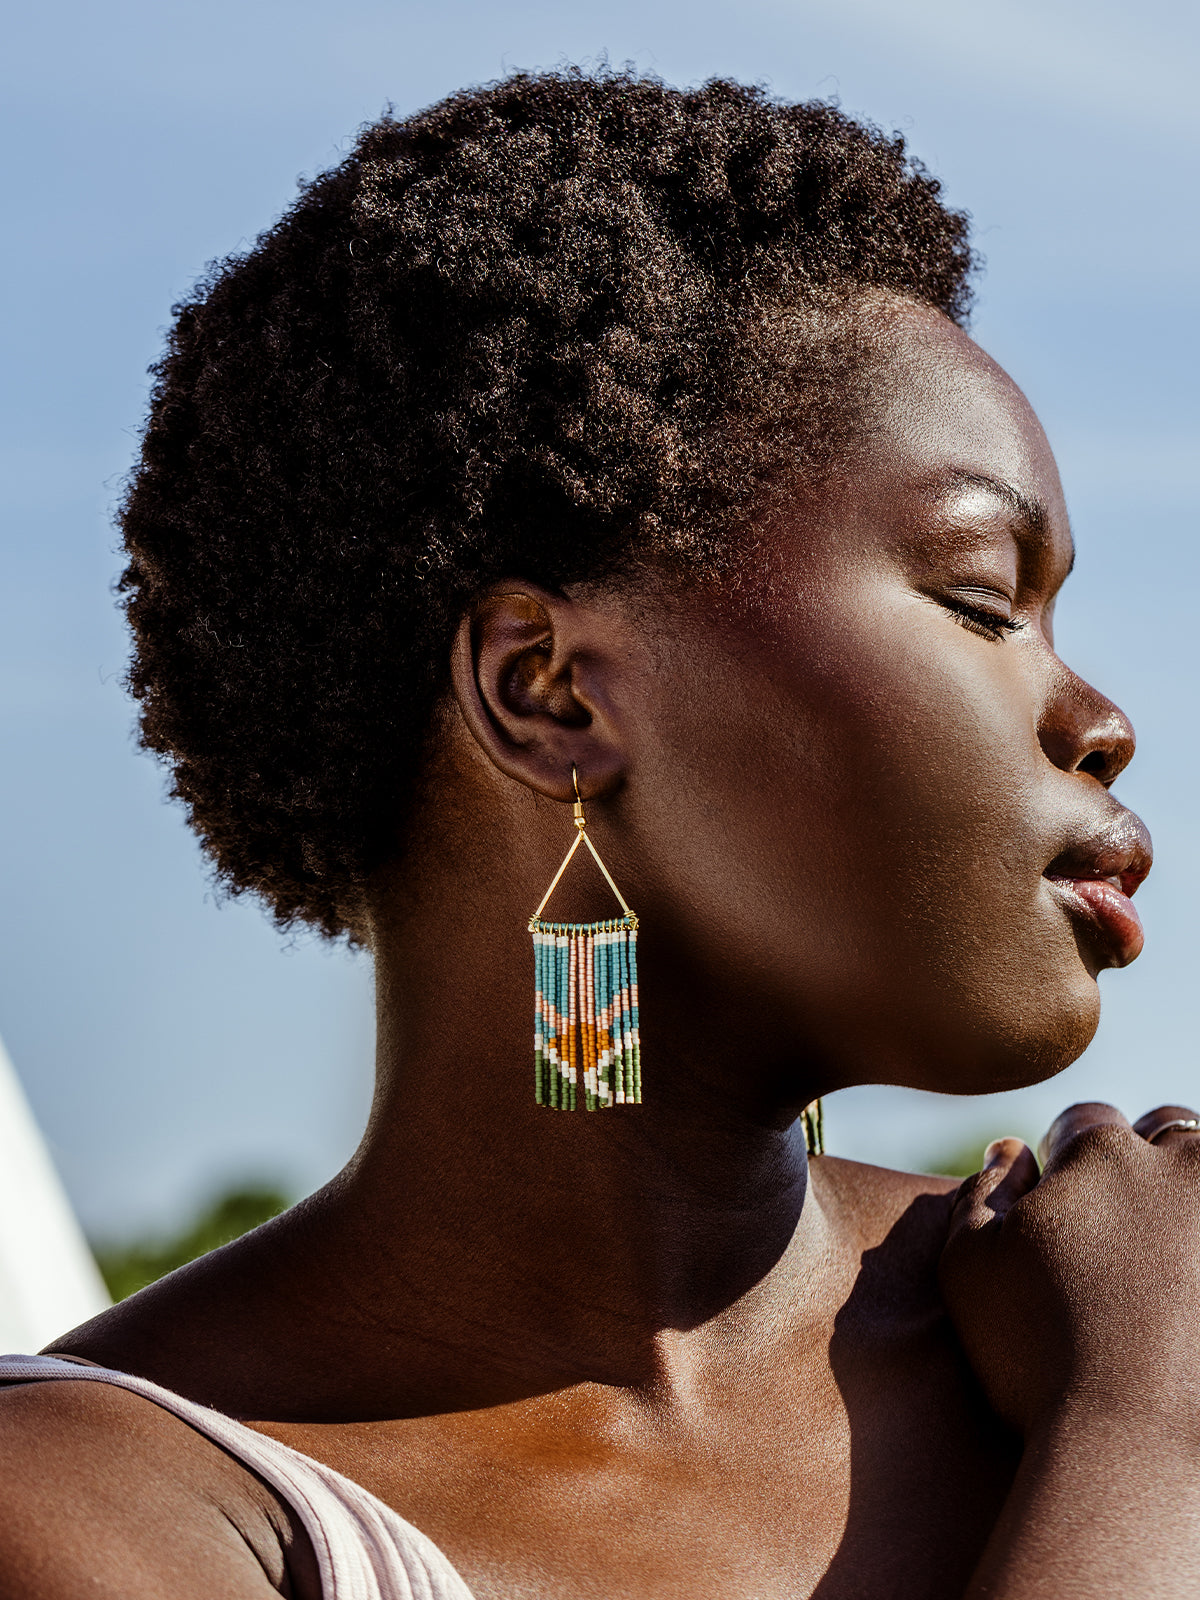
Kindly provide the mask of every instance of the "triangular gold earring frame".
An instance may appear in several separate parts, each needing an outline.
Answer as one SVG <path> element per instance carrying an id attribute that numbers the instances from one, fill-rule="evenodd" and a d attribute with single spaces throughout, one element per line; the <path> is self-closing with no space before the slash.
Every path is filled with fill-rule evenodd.
<path id="1" fill-rule="evenodd" d="M 587 834 L 583 803 L 579 793 L 577 773 L 573 765 L 572 774 L 576 797 L 574 805 L 574 823 L 577 833 L 550 885 L 529 922 L 532 931 L 581 844 L 586 846 L 620 905 L 629 926 L 635 929 L 638 925 L 636 915 L 630 908 L 596 848 Z"/>

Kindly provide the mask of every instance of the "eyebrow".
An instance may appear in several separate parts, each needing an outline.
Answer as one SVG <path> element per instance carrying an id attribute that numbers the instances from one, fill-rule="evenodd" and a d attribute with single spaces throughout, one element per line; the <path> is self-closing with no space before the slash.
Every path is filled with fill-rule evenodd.
<path id="1" fill-rule="evenodd" d="M 1048 519 L 1045 505 L 1039 500 L 1031 498 L 1009 481 L 986 474 L 952 467 L 939 480 L 939 489 L 959 487 L 980 489 L 1005 503 L 1023 522 L 1028 533 L 1040 543 L 1046 544 Z M 1076 557 L 1076 547 L 1072 539 L 1070 561 L 1066 572 L 1068 576 L 1074 568 Z"/>

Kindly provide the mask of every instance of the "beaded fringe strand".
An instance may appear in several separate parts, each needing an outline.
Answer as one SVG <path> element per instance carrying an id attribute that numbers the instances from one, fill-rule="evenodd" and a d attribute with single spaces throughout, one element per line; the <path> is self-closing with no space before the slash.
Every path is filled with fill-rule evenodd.
<path id="1" fill-rule="evenodd" d="M 589 1111 L 642 1100 L 636 950 L 638 921 L 631 913 L 616 920 L 585 924 L 550 923 L 531 918 L 535 960 L 535 1094 L 538 1105 L 572 1111 L 579 1107 L 579 1086 L 583 1086 L 583 1107 Z"/>

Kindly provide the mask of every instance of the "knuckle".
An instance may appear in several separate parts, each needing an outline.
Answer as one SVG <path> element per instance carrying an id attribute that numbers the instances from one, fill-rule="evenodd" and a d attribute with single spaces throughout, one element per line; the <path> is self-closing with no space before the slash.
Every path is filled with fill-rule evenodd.
<path id="1" fill-rule="evenodd" d="M 1092 1123 L 1072 1133 L 1062 1141 L 1056 1153 L 1056 1163 L 1063 1164 L 1084 1161 L 1127 1161 L 1135 1152 L 1136 1135 L 1132 1128 L 1122 1123 Z"/>
<path id="2" fill-rule="evenodd" d="M 1117 1108 L 1106 1102 L 1077 1102 L 1066 1108 L 1055 1120 L 1054 1126 L 1069 1126 L 1075 1123 L 1085 1126 L 1121 1121 L 1121 1115 Z"/>

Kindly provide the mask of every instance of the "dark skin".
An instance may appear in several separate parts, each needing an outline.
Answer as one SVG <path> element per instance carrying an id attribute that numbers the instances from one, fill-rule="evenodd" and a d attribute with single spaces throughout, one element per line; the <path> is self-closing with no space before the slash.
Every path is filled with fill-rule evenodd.
<path id="1" fill-rule="evenodd" d="M 765 516 L 739 582 L 684 586 L 661 573 L 552 595 L 514 576 L 462 621 L 425 807 L 403 868 L 379 876 L 368 931 L 378 968 L 379 1084 L 368 1134 L 347 1171 L 301 1207 L 67 1335 L 54 1350 L 147 1376 L 339 1468 L 433 1537 L 481 1600 L 667 1597 L 1040 1596 L 1191 1592 L 1173 1545 L 1200 1483 L 1200 1445 L 1177 1426 L 1197 1373 L 1186 1317 L 1200 1290 L 1200 1139 L 1178 1132 L 1148 1143 L 1171 1109 L 1134 1131 L 1110 1108 L 1077 1108 L 1053 1130 L 1045 1175 L 1014 1140 L 967 1187 L 806 1155 L 796 1114 L 821 1092 L 875 1080 L 974 1094 L 1038 1080 L 1076 1057 L 1098 1021 L 1097 972 L 1137 954 L 1130 929 L 1089 902 L 1089 882 L 1134 888 L 1150 864 L 1145 832 L 1109 791 L 1134 749 L 1128 721 L 1054 655 L 1050 618 L 1073 553 L 1058 476 L 1039 425 L 1017 389 L 959 330 L 930 312 L 875 304 L 881 352 L 880 410 L 841 473 Z M 38 1600 L 78 1595 L 315 1595 L 312 1555 L 292 1518 L 252 1474 L 145 1401 L 95 1385 L 55 1383 L 0 1396 L 5 1455 L 0 1593 Z M 592 1116 L 555 1114 L 532 1103 L 527 921 L 569 842 L 572 765 L 601 851 L 641 920 L 646 1104 Z M 553 904 L 563 918 L 608 915 L 607 890 L 581 868 Z M 1107 1539 L 1081 1539 L 1080 1518 L 1101 1520 Z"/>

